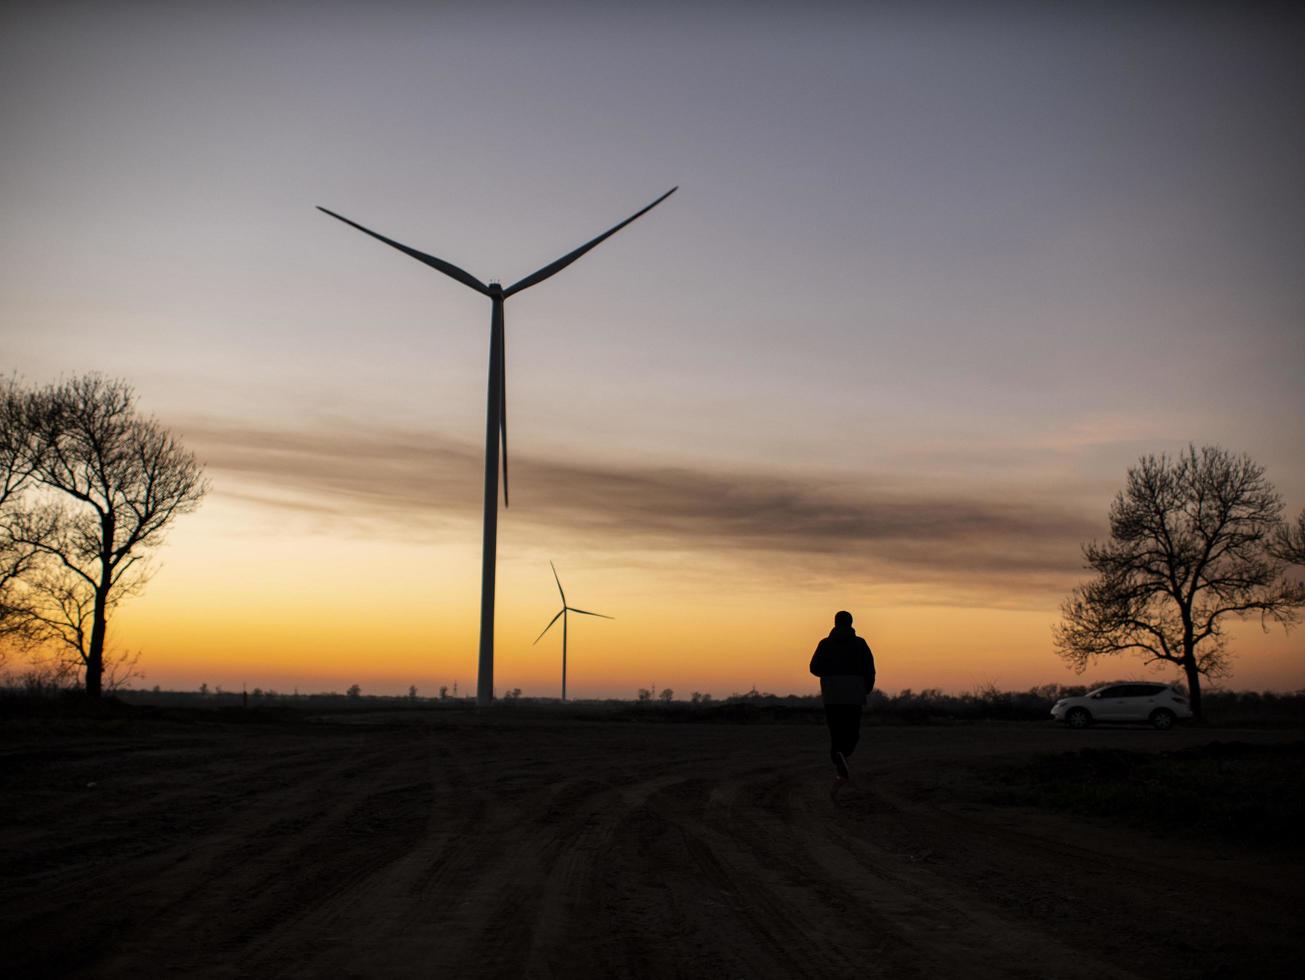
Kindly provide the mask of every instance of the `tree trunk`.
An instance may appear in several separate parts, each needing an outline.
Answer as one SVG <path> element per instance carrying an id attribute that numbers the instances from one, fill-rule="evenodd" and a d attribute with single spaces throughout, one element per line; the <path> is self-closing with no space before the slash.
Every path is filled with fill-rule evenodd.
<path id="1" fill-rule="evenodd" d="M 89 697 L 99 699 L 102 694 L 102 681 L 104 669 L 104 653 L 107 628 L 107 610 L 109 594 L 112 587 L 112 567 L 110 553 L 115 534 L 116 524 L 114 513 L 111 509 L 101 513 L 100 522 L 101 544 L 99 580 L 95 590 L 91 636 L 86 656 L 86 692 Z"/>
<path id="2" fill-rule="evenodd" d="M 1179 599 L 1183 628 L 1183 652 L 1182 665 L 1188 685 L 1190 703 L 1193 714 L 1193 721 L 1198 724 L 1204 721 L 1203 715 L 1200 684 L 1201 680 L 1195 653 L 1197 642 L 1195 638 L 1191 612 L 1192 604 L 1192 594 Z"/>
<path id="3" fill-rule="evenodd" d="M 1183 667 L 1189 688 L 1189 698 L 1195 722 L 1204 722 L 1201 696 L 1200 675 L 1195 662 L 1194 652 L 1190 651 L 1184 657 Z"/>
<path id="4" fill-rule="evenodd" d="M 104 590 L 97 590 L 94 606 L 92 629 L 86 659 L 86 692 L 88 696 L 98 699 L 102 695 L 103 658 L 107 628 L 107 605 Z"/>
<path id="5" fill-rule="evenodd" d="M 109 594 L 112 587 L 112 574 L 107 558 L 102 557 L 101 579 L 95 590 L 91 635 L 86 660 L 86 692 L 89 697 L 97 699 L 102 696 L 102 681 L 104 669 L 104 653 L 107 628 L 107 611 Z M 113 541 L 113 525 L 111 515 L 102 519 L 102 531 L 105 541 Z"/>

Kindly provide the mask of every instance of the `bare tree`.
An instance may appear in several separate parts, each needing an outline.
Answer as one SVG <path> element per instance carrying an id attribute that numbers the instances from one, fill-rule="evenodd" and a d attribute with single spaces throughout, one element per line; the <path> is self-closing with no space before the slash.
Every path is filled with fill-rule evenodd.
<path id="1" fill-rule="evenodd" d="M 40 536 L 27 516 L 26 505 L 37 455 L 30 410 L 30 397 L 13 380 L 0 380 L 0 665 L 4 662 L 9 646 L 31 642 L 35 625 L 23 580 L 36 562 L 39 550 L 27 539 Z"/>
<path id="2" fill-rule="evenodd" d="M 1282 560 L 1294 565 L 1305 565 L 1305 511 L 1302 511 L 1294 525 L 1284 522 L 1280 527 L 1274 541 L 1273 548 L 1275 555 Z"/>
<path id="3" fill-rule="evenodd" d="M 1272 620 L 1289 628 L 1305 598 L 1305 588 L 1284 577 L 1285 564 L 1271 546 L 1281 531 L 1282 502 L 1258 465 L 1245 455 L 1235 456 L 1219 447 L 1190 448 L 1176 458 L 1145 456 L 1128 472 L 1127 484 L 1110 506 L 1110 540 L 1083 546 L 1087 565 L 1097 576 L 1071 594 L 1062 606 L 1063 622 L 1054 629 L 1058 654 L 1081 673 L 1094 657 L 1138 651 L 1150 661 L 1177 665 L 1185 675 L 1195 716 L 1201 718 L 1201 677 L 1226 674 L 1230 662 L 1223 628 L 1228 619 L 1258 614 L 1265 629 Z"/>
<path id="4" fill-rule="evenodd" d="M 148 576 L 146 560 L 176 516 L 195 510 L 207 489 L 201 467 L 192 454 L 154 420 L 138 415 L 134 390 L 124 382 L 88 374 L 32 394 L 30 404 L 36 442 L 36 459 L 31 478 L 48 491 L 40 507 L 27 514 L 28 533 L 21 539 L 43 559 L 30 579 L 35 615 L 48 634 L 63 644 L 84 669 L 87 694 L 98 698 L 106 682 L 106 642 L 109 614 L 124 597 L 140 589 Z M 109 671 L 109 684 L 123 682 L 122 668 L 134 673 L 133 658 L 117 661 L 118 672 Z"/>

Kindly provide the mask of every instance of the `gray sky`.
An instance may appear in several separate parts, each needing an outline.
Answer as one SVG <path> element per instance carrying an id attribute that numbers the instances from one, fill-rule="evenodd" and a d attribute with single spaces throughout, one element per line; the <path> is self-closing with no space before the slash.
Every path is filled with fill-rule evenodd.
<path id="1" fill-rule="evenodd" d="M 802 6 L 718 10 L 579 7 L 564 15 L 482 5 L 355 6 L 11 5 L 3 31 L 3 306 L 10 357 L 31 374 L 96 366 L 128 373 L 172 403 L 226 414 L 238 404 L 283 419 L 307 408 L 404 414 L 428 408 L 475 430 L 484 315 L 479 298 L 313 212 L 319 202 L 488 277 L 520 277 L 678 182 L 684 189 L 661 210 L 511 308 L 514 417 L 523 441 L 537 422 L 566 442 L 597 413 L 648 448 L 675 453 L 711 417 L 709 450 L 827 460 L 832 445 L 877 450 L 886 430 L 924 441 L 946 432 L 1060 426 L 1121 416 L 1161 419 L 1165 436 L 1232 439 L 1292 402 L 1301 360 L 1302 221 L 1299 30 L 1271 16 L 1112 8 L 960 15 L 935 4 L 911 14 Z M 425 387 L 453 390 L 436 404 Z"/>
<path id="2" fill-rule="evenodd" d="M 543 474 L 664 466 L 695 474 L 685 493 L 744 471 L 763 489 L 842 479 L 875 499 L 850 527 L 915 494 L 930 497 L 915 521 L 1021 504 L 1060 546 L 1102 522 L 1110 496 L 1137 455 L 1212 441 L 1254 455 L 1296 509 L 1305 504 L 1302 397 L 1305 232 L 1302 21 L 1255 5 L 1036 4 L 1032 5 L 654 5 L 9 3 L 0 16 L 0 354 L 4 368 L 36 381 L 93 368 L 132 379 L 148 409 L 185 430 L 214 461 L 217 492 L 335 494 L 289 457 L 231 451 L 374 425 L 397 454 L 415 450 L 394 432 L 417 432 L 474 453 L 482 440 L 488 305 L 483 298 L 313 210 L 318 203 L 486 278 L 519 279 L 678 184 L 681 192 L 562 274 L 507 304 L 511 444 Z M 1028 574 L 1041 575 L 1048 557 L 1038 544 Z M 1077 573 L 1078 552 L 1065 548 L 1065 575 Z M 538 520 L 583 521 L 543 507 Z"/>

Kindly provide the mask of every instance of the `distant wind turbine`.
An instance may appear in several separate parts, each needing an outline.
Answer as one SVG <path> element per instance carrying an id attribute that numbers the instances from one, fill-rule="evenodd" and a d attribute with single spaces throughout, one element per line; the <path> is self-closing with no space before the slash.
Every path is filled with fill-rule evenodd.
<path id="1" fill-rule="evenodd" d="M 504 504 L 508 505 L 504 307 L 506 299 L 553 276 L 612 235 L 659 204 L 679 188 L 674 187 L 649 205 L 580 247 L 506 288 L 494 281 L 487 285 L 457 266 L 399 243 L 320 206 L 319 210 L 410 256 L 492 299 L 485 465 L 481 619 L 477 687 L 477 705 L 489 705 L 493 699 L 493 639 L 496 550 L 499 438 L 502 437 L 503 482 Z"/>
<path id="2" fill-rule="evenodd" d="M 532 645 L 537 644 L 560 617 L 563 623 L 562 664 L 562 692 L 561 697 L 564 702 L 567 698 L 566 672 L 567 668 L 567 614 L 571 612 L 603 618 L 614 619 L 614 617 L 587 611 L 572 607 L 567 604 L 566 598 L 554 565 L 551 560 L 549 565 L 552 569 L 563 604 L 561 609 L 553 618 L 537 638 Z"/>

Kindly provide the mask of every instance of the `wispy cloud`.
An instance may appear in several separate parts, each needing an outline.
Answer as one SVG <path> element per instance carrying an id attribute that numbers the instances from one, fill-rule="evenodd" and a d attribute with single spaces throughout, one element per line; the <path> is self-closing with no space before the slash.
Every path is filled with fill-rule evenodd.
<path id="1" fill-rule="evenodd" d="M 865 487 L 828 474 L 798 479 L 787 473 L 698 466 L 614 466 L 579 458 L 546 459 L 519 454 L 512 457 L 513 521 L 567 532 L 597 550 L 677 550 L 735 559 L 781 559 L 799 571 L 949 584 L 968 591 L 995 588 L 1060 589 L 1079 567 L 1079 543 L 1100 530 L 1085 515 L 1048 506 L 1044 494 L 1032 492 L 1022 500 L 945 487 Z M 481 449 L 440 435 L 397 430 L 336 428 L 272 430 L 206 422 L 184 425 L 187 438 L 205 460 L 219 490 L 267 507 L 301 509 L 313 516 L 373 522 L 409 537 L 415 528 L 450 520 L 475 520 L 480 513 L 483 472 Z"/>

